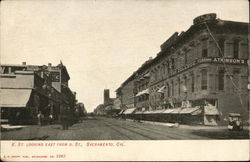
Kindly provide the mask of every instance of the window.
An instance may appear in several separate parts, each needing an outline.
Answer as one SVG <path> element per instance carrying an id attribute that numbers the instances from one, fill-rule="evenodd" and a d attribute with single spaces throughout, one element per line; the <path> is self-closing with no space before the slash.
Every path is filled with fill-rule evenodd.
<path id="1" fill-rule="evenodd" d="M 175 67 L 175 62 L 174 58 L 171 58 L 171 68 L 174 69 Z"/>
<path id="2" fill-rule="evenodd" d="M 168 97 L 170 97 L 170 88 L 168 83 L 167 85 L 167 89 Z"/>
<path id="3" fill-rule="evenodd" d="M 170 66 L 168 61 L 167 64 L 167 74 L 169 74 Z"/>
<path id="4" fill-rule="evenodd" d="M 239 40 L 234 40 L 233 45 L 233 54 L 235 59 L 238 59 L 239 57 Z"/>
<path id="5" fill-rule="evenodd" d="M 194 92 L 195 80 L 194 74 L 192 74 L 191 77 L 191 91 Z"/>
<path id="6" fill-rule="evenodd" d="M 163 75 L 167 74 L 166 73 L 166 64 L 164 62 L 163 67 Z"/>
<path id="7" fill-rule="evenodd" d="M 184 64 L 187 64 L 187 52 L 185 50 L 184 57 Z"/>
<path id="8" fill-rule="evenodd" d="M 224 90 L 224 72 L 225 74 L 224 70 L 220 70 L 218 76 L 218 89 L 220 90 Z"/>
<path id="9" fill-rule="evenodd" d="M 188 77 L 184 76 L 184 83 L 183 88 L 183 92 L 187 92 L 187 78 Z"/>
<path id="10" fill-rule="evenodd" d="M 219 56 L 224 56 L 224 46 L 225 40 L 224 39 L 220 39 L 218 43 L 220 49 L 219 52 Z"/>
<path id="11" fill-rule="evenodd" d="M 235 69 L 233 72 L 233 84 L 232 82 L 233 86 L 233 87 L 235 90 L 236 92 L 239 88 L 239 76 L 240 70 L 239 69 Z"/>
<path id="12" fill-rule="evenodd" d="M 165 94 L 164 93 L 160 93 L 160 99 L 163 100 L 165 96 Z"/>
<path id="13" fill-rule="evenodd" d="M 179 77 L 177 81 L 178 83 L 178 94 L 180 97 L 180 92 L 181 92 L 180 88 L 181 86 L 180 79 Z"/>
<path id="14" fill-rule="evenodd" d="M 174 96 L 174 82 L 172 80 L 172 87 L 171 85 L 172 91 L 172 96 Z"/>
<path id="15" fill-rule="evenodd" d="M 158 79 L 158 70 L 155 70 L 155 81 L 159 80 Z"/>
<path id="16" fill-rule="evenodd" d="M 208 57 L 207 43 L 207 39 L 203 40 L 202 39 L 201 45 L 202 43 L 202 57 Z"/>
<path id="17" fill-rule="evenodd" d="M 201 88 L 202 90 L 206 90 L 207 88 L 207 70 L 205 69 L 204 68 L 201 72 Z"/>

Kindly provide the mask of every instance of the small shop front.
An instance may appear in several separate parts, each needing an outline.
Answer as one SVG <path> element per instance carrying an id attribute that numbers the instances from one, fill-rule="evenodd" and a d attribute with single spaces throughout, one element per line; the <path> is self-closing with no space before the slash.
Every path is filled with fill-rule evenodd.
<path id="1" fill-rule="evenodd" d="M 13 124 L 17 124 L 30 123 L 32 118 L 30 111 L 31 107 L 30 106 L 30 101 L 32 90 L 30 89 L 0 89 L 0 95 L 1 101 L 0 99 L 1 115 L 1 120 L 9 121 L 7 122 Z"/>

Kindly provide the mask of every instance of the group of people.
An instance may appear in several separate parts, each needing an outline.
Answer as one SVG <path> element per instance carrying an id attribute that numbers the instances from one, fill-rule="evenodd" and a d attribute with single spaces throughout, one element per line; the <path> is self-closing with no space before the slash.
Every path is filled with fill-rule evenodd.
<path id="1" fill-rule="evenodd" d="M 67 105 L 61 105 L 60 107 L 59 120 L 58 120 L 62 126 L 63 131 L 64 130 L 67 130 L 69 127 L 70 126 L 79 121 L 80 117 L 79 109 L 78 108 L 74 109 L 71 109 L 71 107 Z M 38 125 L 51 124 L 55 121 L 55 119 L 52 113 L 44 115 L 42 112 L 43 111 L 39 111 L 37 115 L 38 123 Z"/>
<path id="2" fill-rule="evenodd" d="M 40 126 L 46 124 L 52 124 L 53 122 L 53 116 L 51 113 L 48 117 L 48 120 L 46 120 L 44 115 L 40 110 L 37 115 L 38 122 L 38 126 L 39 124 Z"/>

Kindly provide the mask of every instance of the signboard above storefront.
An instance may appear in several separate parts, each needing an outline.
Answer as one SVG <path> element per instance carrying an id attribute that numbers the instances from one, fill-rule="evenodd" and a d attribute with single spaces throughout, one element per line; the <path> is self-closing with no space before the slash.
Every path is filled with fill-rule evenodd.
<path id="1" fill-rule="evenodd" d="M 203 63 L 217 63 L 230 64 L 234 64 L 247 65 L 247 60 L 242 59 L 226 58 L 200 58 L 202 59 L 198 59 L 191 63 L 181 67 L 181 68 L 176 69 L 176 71 L 171 74 L 174 75 L 180 72 L 188 69 L 198 64 Z"/>

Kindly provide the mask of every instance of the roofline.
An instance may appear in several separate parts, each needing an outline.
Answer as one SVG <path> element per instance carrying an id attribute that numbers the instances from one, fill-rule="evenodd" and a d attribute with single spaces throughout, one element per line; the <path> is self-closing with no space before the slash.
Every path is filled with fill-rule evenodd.
<path id="1" fill-rule="evenodd" d="M 193 24 L 184 32 L 179 34 L 176 39 L 172 42 L 168 42 L 171 43 L 168 45 L 170 46 L 165 49 L 160 51 L 152 60 L 147 60 L 150 62 L 145 61 L 137 70 L 124 81 L 115 91 L 116 92 L 121 88 L 134 76 L 139 72 L 140 72 L 144 69 L 143 68 L 154 65 L 158 60 L 158 59 L 162 57 L 164 53 L 172 47 L 172 45 L 175 45 L 181 42 L 179 41 L 181 40 L 185 37 L 186 37 L 196 28 L 201 28 L 198 30 L 200 30 L 206 27 L 205 26 L 204 23 L 200 23 L 198 24 Z M 244 25 L 249 26 L 249 23 L 245 22 L 231 21 L 225 20 L 221 20 L 217 18 L 218 19 L 210 20 L 210 22 L 221 21 L 225 23 L 225 25 L 228 24 L 240 25 Z M 175 36 L 177 32 L 174 32 L 162 45 L 166 42 L 170 40 L 173 37 L 171 36 Z M 208 23 L 209 21 L 208 22 L 204 21 L 204 22 Z"/>

